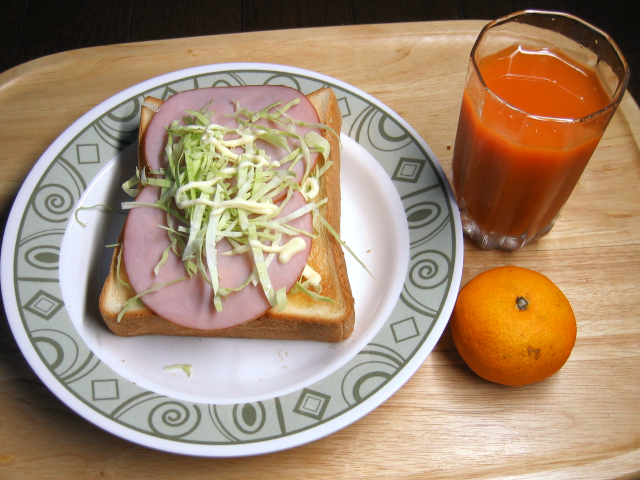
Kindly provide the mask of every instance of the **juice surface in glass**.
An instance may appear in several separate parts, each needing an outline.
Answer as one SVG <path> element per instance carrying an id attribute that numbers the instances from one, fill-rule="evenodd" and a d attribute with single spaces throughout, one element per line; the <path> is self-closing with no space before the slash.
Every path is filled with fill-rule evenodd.
<path id="1" fill-rule="evenodd" d="M 485 233 L 511 237 L 532 237 L 549 225 L 548 230 L 570 195 L 598 143 L 610 116 L 599 121 L 599 125 L 556 119 L 579 119 L 599 111 L 611 103 L 611 98 L 604 89 L 595 71 L 554 49 L 537 49 L 515 45 L 481 59 L 477 64 L 484 83 L 495 96 L 483 89 L 467 87 L 464 92 L 453 158 L 453 182 L 460 205 Z M 554 121 L 537 117 L 554 117 Z"/>

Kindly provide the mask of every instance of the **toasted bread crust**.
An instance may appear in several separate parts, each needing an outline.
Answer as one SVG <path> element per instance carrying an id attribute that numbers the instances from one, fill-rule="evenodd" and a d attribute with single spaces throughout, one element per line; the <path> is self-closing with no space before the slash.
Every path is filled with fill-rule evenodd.
<path id="1" fill-rule="evenodd" d="M 154 114 L 164 102 L 162 100 L 152 97 L 146 97 L 144 103 L 141 107 L 141 112 L 140 125 L 138 139 L 138 168 L 141 172 L 146 167 L 145 154 L 145 132 Z M 152 106 L 152 108 L 144 104 Z"/>
<path id="2" fill-rule="evenodd" d="M 136 294 L 131 288 L 126 286 L 128 279 L 120 254 L 121 247 L 116 247 L 112 258 L 111 267 L 100 297 L 100 310 L 107 326 L 119 336 L 158 335 L 268 339 L 311 340 L 330 342 L 339 342 L 349 337 L 353 331 L 355 319 L 354 301 L 347 274 L 346 265 L 341 245 L 322 225 L 315 225 L 319 232 L 318 238 L 314 239 L 307 264 L 322 276 L 322 294 L 334 299 L 335 303 L 317 302 L 302 293 L 289 295 L 287 307 L 280 312 L 273 308 L 257 319 L 232 328 L 212 330 L 198 330 L 181 327 L 157 315 L 142 303 L 127 310 L 119 322 L 118 317 L 125 302 Z M 331 144 L 331 153 L 329 159 L 333 164 L 321 178 L 320 190 L 329 201 L 321 208 L 321 214 L 339 234 L 341 213 L 340 170 L 340 140 L 332 133 L 323 130 L 323 135 Z M 342 120 L 335 94 L 331 89 L 324 88 L 307 95 L 322 122 L 339 135 Z M 150 107 L 142 106 L 139 138 L 139 169 L 145 168 L 144 155 L 144 134 L 154 112 Z M 148 96 L 144 101 L 158 108 L 163 102 Z M 120 277 L 125 283 L 118 281 L 118 263 L 120 268 Z M 321 155 L 318 161 L 322 165 L 324 161 Z"/>

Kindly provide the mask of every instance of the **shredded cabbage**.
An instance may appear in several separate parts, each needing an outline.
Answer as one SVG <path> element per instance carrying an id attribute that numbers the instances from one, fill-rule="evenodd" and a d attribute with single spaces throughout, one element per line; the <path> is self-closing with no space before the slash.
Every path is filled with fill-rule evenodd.
<path id="1" fill-rule="evenodd" d="M 236 100 L 236 111 L 229 116 L 237 120 L 238 128 L 231 128 L 211 122 L 212 112 L 208 110 L 210 104 L 200 111 L 187 111 L 182 124 L 175 120 L 168 129 L 168 141 L 166 147 L 167 167 L 159 171 L 137 171 L 136 176 L 123 184 L 124 191 L 135 196 L 145 185 L 155 185 L 161 188 L 160 199 L 153 205 L 134 202 L 123 202 L 124 209 L 146 206 L 162 209 L 167 213 L 168 227 L 164 227 L 171 242 L 170 247 L 165 250 L 154 270 L 157 274 L 166 261 L 170 251 L 181 257 L 188 275 L 201 274 L 214 290 L 214 304 L 217 310 L 223 309 L 223 297 L 250 284 L 260 285 L 271 305 L 283 309 L 286 305 L 286 290 L 274 291 L 267 269 L 276 254 L 273 247 L 278 246 L 283 234 L 294 236 L 303 234 L 315 239 L 317 234 L 292 227 L 287 223 L 310 212 L 316 217 L 319 208 L 327 199 L 314 200 L 282 218 L 275 219 L 296 190 L 308 195 L 331 162 L 326 162 L 322 169 L 315 168 L 313 176 L 310 167 L 310 154 L 317 152 L 327 159 L 330 153 L 330 143 L 314 130 L 303 136 L 296 132 L 298 126 L 303 125 L 330 130 L 326 125 L 311 125 L 291 118 L 286 112 L 300 101 L 296 99 L 283 106 L 278 102 L 257 111 L 245 110 Z M 235 289 L 220 288 L 217 244 L 226 237 L 234 249 L 224 255 L 236 255 L 251 251 L 255 268 L 241 286 Z M 272 158 L 257 144 L 258 139 L 281 148 L 285 152 L 282 158 Z M 303 188 L 297 183 L 293 167 L 300 162 L 304 162 Z M 321 301 L 325 299 L 303 287 L 298 289 Z M 260 124 L 263 119 L 273 122 L 279 128 L 273 128 Z M 285 194 L 284 200 L 278 205 L 273 200 Z"/>
<path id="2" fill-rule="evenodd" d="M 88 225 L 79 219 L 79 212 L 85 210 L 97 208 L 104 208 L 112 212 L 120 213 L 122 214 L 123 212 L 118 211 L 107 205 L 101 204 L 95 204 L 97 205 L 82 207 L 77 207 L 75 211 L 74 212 L 74 217 L 76 222 L 83 228 L 84 228 Z"/>
<path id="3" fill-rule="evenodd" d="M 126 312 L 128 310 L 138 303 L 139 299 L 143 296 L 149 293 L 155 292 L 159 290 L 168 285 L 182 281 L 186 279 L 186 277 L 182 277 L 172 281 L 161 283 L 153 284 L 149 289 L 130 298 L 125 302 L 121 311 L 118 315 L 117 320 L 119 323 Z"/>
<path id="4" fill-rule="evenodd" d="M 291 290 L 299 291 L 303 292 L 314 300 L 319 301 L 331 303 L 335 303 L 335 300 L 329 297 L 323 296 L 316 292 L 310 290 L 309 286 L 307 282 L 302 282 L 298 281 Z"/>
<path id="5" fill-rule="evenodd" d="M 169 365 L 164 367 L 163 370 L 166 371 L 178 370 L 178 369 L 182 370 L 186 373 L 188 377 L 191 377 L 193 366 L 190 364 L 175 364 L 173 365 Z"/>

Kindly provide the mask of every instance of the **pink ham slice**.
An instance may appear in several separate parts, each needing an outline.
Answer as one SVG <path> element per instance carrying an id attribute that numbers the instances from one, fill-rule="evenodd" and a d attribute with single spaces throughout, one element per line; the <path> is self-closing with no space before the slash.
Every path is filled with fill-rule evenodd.
<path id="1" fill-rule="evenodd" d="M 198 274 L 189 279 L 168 285 L 158 291 L 144 295 L 142 299 L 147 306 L 161 317 L 185 328 L 207 330 L 229 328 L 257 318 L 271 308 L 260 285 L 250 285 L 237 292 L 230 293 L 223 301 L 223 311 L 217 312 L 213 304 L 213 292 L 211 286 Z M 130 283 L 136 292 L 144 292 L 151 288 L 153 284 L 164 283 L 187 276 L 181 259 L 172 252 L 157 276 L 152 272 L 163 252 L 170 243 L 165 230 L 157 225 L 167 225 L 165 211 L 150 207 L 137 207 L 130 210 L 124 229 L 123 259 Z M 283 287 L 288 291 L 299 278 L 306 263 L 311 247 L 311 238 L 301 235 L 307 244 L 305 250 L 293 256 L 288 263 L 281 264 L 276 255 L 268 269 L 269 276 L 276 291 Z M 227 256 L 217 255 L 222 287 L 236 287 L 243 283 L 252 270 L 254 264 L 251 252 L 241 255 Z M 159 198 L 159 187 L 147 186 L 138 195 L 136 202 L 153 203 Z M 304 197 L 296 191 L 279 216 L 283 216 L 295 211 L 306 204 Z M 312 232 L 312 214 L 306 214 L 301 217 L 289 222 L 291 226 Z M 218 253 L 230 250 L 231 246 L 225 239 L 218 243 Z M 291 237 L 283 236 L 280 245 L 286 243 Z"/>
<path id="2" fill-rule="evenodd" d="M 318 124 L 319 120 L 316 110 L 303 93 L 289 87 L 270 85 L 244 86 L 202 88 L 181 92 L 167 99 L 153 117 L 145 135 L 145 156 L 151 169 L 156 170 L 166 165 L 165 147 L 167 142 L 166 128 L 175 120 L 184 118 L 186 110 L 199 111 L 208 105 L 208 110 L 213 111 L 212 122 L 232 128 L 238 127 L 235 119 L 224 116 L 235 112 L 236 107 L 235 100 L 239 101 L 241 107 L 254 111 L 259 111 L 272 104 L 282 100 L 281 107 L 298 97 L 299 103 L 287 111 L 288 116 L 307 123 Z M 283 157 L 289 152 L 263 141 L 259 141 L 255 144 L 275 160 Z M 299 183 L 306 167 L 305 161 L 299 161 L 293 170 L 296 174 L 297 183 Z M 319 134 L 321 130 L 298 126 L 295 132 L 303 137 L 311 130 Z M 318 154 L 313 152 L 310 157 L 310 168 L 314 167 Z M 262 120 L 259 124 L 274 128 L 279 128 L 273 122 Z M 296 141 L 290 139 L 290 145 L 295 149 L 298 145 Z"/>

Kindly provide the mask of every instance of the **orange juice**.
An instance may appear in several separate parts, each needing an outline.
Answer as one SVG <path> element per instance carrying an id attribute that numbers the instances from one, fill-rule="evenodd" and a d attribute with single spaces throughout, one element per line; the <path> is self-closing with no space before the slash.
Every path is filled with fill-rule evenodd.
<path id="1" fill-rule="evenodd" d="M 489 92 L 478 81 L 469 80 L 463 98 L 453 160 L 453 183 L 460 206 L 485 233 L 513 237 L 532 236 L 551 225 L 567 200 L 597 145 L 612 112 L 592 122 L 574 120 L 586 117 L 610 105 L 612 100 L 603 87 L 595 71 L 554 49 L 535 49 L 515 45 L 481 59 L 476 65 Z"/>

